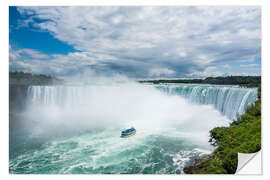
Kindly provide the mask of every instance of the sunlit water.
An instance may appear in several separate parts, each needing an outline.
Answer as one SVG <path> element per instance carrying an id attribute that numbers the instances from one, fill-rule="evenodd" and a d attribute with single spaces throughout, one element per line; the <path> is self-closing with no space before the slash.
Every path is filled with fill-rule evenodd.
<path id="1" fill-rule="evenodd" d="M 16 126 L 10 133 L 10 160 L 9 167 L 10 173 L 64 174 L 119 173 L 125 173 L 132 174 L 136 173 L 167 174 L 183 173 L 183 167 L 190 164 L 199 156 L 210 152 L 214 149 L 208 143 L 209 130 L 218 126 L 227 126 L 231 120 L 213 104 L 196 102 L 191 100 L 180 93 L 166 93 L 155 86 L 132 84 L 117 84 L 108 86 L 104 85 L 94 86 L 32 86 L 27 89 L 27 107 L 24 111 L 12 116 L 11 125 L 16 118 Z M 253 89 L 231 89 L 238 92 L 244 102 L 239 104 L 245 106 L 257 100 L 247 96 L 253 93 L 258 93 Z M 120 138 L 120 131 L 133 125 L 137 130 L 137 134 L 129 138 Z M 229 97 L 224 95 L 224 101 Z M 218 87 L 229 89 L 231 87 Z M 223 97 L 218 97 L 221 101 Z"/>

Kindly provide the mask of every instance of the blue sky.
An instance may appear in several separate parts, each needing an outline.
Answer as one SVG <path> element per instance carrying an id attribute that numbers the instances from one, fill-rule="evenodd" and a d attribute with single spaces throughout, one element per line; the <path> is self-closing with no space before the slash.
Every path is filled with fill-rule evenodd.
<path id="1" fill-rule="evenodd" d="M 204 6 L 152 7 L 55 7 L 36 7 L 22 6 L 22 7 L 9 7 L 9 61 L 10 71 L 19 71 L 49 74 L 59 76 L 68 76 L 80 73 L 87 72 L 103 75 L 121 74 L 134 78 L 201 78 L 209 76 L 244 75 L 261 75 L 261 7 L 231 7 L 227 6 L 211 7 Z"/>

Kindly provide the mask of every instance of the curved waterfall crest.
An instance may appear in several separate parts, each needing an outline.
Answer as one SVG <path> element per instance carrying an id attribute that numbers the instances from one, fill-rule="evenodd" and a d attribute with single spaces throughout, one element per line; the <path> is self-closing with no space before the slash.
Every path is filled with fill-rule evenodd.
<path id="1" fill-rule="evenodd" d="M 178 95 L 185 98 L 194 103 L 199 104 L 208 105 L 212 105 L 224 115 L 232 120 L 236 119 L 237 114 L 242 114 L 245 110 L 248 105 L 255 102 L 257 98 L 257 88 L 244 88 L 228 86 L 202 85 L 156 85 L 155 88 L 169 95 Z M 81 104 L 85 103 L 84 95 L 98 90 L 94 87 L 86 86 L 87 87 L 79 86 L 28 86 L 27 97 L 31 104 L 41 104 L 52 105 L 71 106 L 75 104 Z"/>
<path id="2" fill-rule="evenodd" d="M 217 109 L 224 115 L 228 117 L 228 118 L 232 120 L 236 119 L 237 114 L 243 114 L 247 106 L 255 102 L 257 98 L 257 88 L 244 88 L 229 86 L 202 85 L 157 85 L 156 88 L 170 95 L 178 95 L 183 97 L 191 101 L 191 102 L 199 104 L 212 105 Z"/>

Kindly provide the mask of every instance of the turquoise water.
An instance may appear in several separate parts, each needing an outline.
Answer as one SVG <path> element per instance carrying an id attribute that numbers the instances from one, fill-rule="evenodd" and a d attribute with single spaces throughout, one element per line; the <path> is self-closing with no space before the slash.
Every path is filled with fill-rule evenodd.
<path id="1" fill-rule="evenodd" d="M 214 150 L 208 143 L 208 131 L 214 127 L 227 125 L 231 120 L 217 108 L 209 103 L 194 102 L 189 99 L 194 96 L 200 98 L 200 94 L 208 98 L 210 89 L 195 91 L 200 93 L 183 97 L 180 89 L 186 87 L 178 87 L 177 94 L 173 87 L 159 87 L 161 91 L 154 86 L 132 85 L 78 87 L 72 86 L 32 86 L 28 88 L 27 97 L 28 106 L 25 111 L 12 115 L 10 119 L 10 138 L 9 171 L 13 174 L 181 174 L 185 166 L 190 164 L 198 157 Z M 238 92 L 240 105 L 252 103 L 253 99 L 247 97 L 250 90 L 256 92 L 252 89 L 237 89 L 226 87 L 229 91 Z M 136 135 L 129 138 L 120 138 L 121 130 L 134 125 L 137 131 Z M 216 102 L 227 101 L 229 92 L 223 94 L 223 99 L 218 95 L 214 95 L 220 99 Z"/>
<path id="2" fill-rule="evenodd" d="M 123 139 L 119 137 L 119 129 L 111 129 L 93 133 L 85 133 L 72 137 L 62 138 L 41 144 L 37 147 L 29 149 L 17 156 L 12 158 L 10 162 L 10 173 L 51 174 L 72 174 L 105 173 L 126 173 L 131 174 L 136 173 L 153 174 L 182 173 L 183 167 L 203 152 L 195 148 L 199 146 L 186 141 L 182 138 L 159 135 L 143 135 L 139 133 L 135 136 Z"/>

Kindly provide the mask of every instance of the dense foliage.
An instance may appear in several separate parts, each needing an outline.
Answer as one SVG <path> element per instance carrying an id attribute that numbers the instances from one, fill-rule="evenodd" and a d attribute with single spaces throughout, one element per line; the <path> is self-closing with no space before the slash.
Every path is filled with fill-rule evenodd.
<path id="1" fill-rule="evenodd" d="M 203 84 L 209 84 L 228 85 L 238 85 L 248 87 L 256 87 L 260 85 L 261 83 L 261 76 L 229 76 L 225 77 L 208 77 L 204 79 L 178 79 L 170 80 L 166 79 L 162 80 L 148 80 L 140 81 L 138 82 L 145 83 L 152 83 L 156 84 L 163 83 L 184 83 Z"/>
<path id="2" fill-rule="evenodd" d="M 229 127 L 219 127 L 215 128 L 210 131 L 210 141 L 213 146 L 217 146 L 212 156 L 205 161 L 200 164 L 196 167 L 190 167 L 186 169 L 186 173 L 203 174 L 234 174 L 237 168 L 238 158 L 237 153 L 253 153 L 259 151 L 261 148 L 261 101 L 260 88 L 259 86 L 258 100 L 253 104 L 247 107 L 246 111 L 242 116 L 238 116 L 237 120 L 231 123 Z"/>
<path id="3" fill-rule="evenodd" d="M 49 75 L 41 75 L 43 74 L 37 75 L 29 73 L 21 72 L 9 72 L 9 81 L 10 85 L 47 85 L 63 83 L 63 80 L 57 78 Z"/>
<path id="4" fill-rule="evenodd" d="M 242 85 L 250 87 L 255 87 L 261 84 L 261 76 L 229 76 L 225 77 L 209 77 L 203 80 L 203 83 L 210 84 L 225 84 L 238 85 Z"/>
<path id="5" fill-rule="evenodd" d="M 138 82 L 143 83 L 152 83 L 156 84 L 165 83 L 186 83 L 195 84 L 199 84 L 203 83 L 203 79 L 171 79 L 173 80 L 165 79 L 161 79 L 159 80 L 143 80 Z"/>

